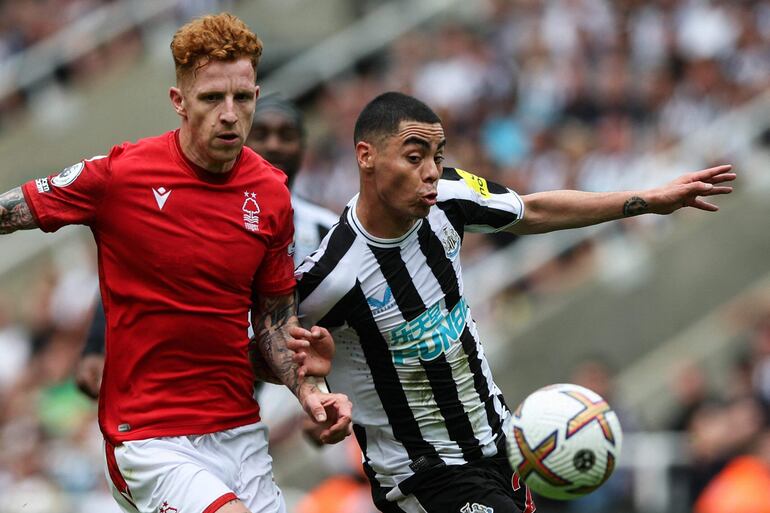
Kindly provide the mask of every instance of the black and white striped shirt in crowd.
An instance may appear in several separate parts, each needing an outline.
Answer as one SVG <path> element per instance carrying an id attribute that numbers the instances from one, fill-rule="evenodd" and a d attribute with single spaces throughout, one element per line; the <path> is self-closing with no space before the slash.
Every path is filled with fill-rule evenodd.
<path id="1" fill-rule="evenodd" d="M 328 382 L 330 390 L 347 394 L 353 403 L 354 432 L 364 452 L 365 467 L 377 498 L 420 470 L 442 462 L 448 465 L 461 464 L 497 454 L 496 443 L 502 435 L 502 422 L 509 414 L 499 390 L 492 378 L 470 310 L 464 299 L 459 254 L 464 231 L 497 232 L 518 221 L 523 216 L 523 202 L 515 192 L 459 169 L 445 168 L 438 186 L 437 204 L 401 238 L 384 240 L 368 234 L 355 215 L 357 196 L 351 201 L 318 250 L 305 260 L 298 269 L 301 319 L 304 325 L 318 324 L 332 330 L 337 348 Z"/>
<path id="2" fill-rule="evenodd" d="M 321 241 L 331 228 L 339 219 L 339 215 L 325 208 L 294 195 L 291 200 L 294 213 L 294 257 L 295 265 L 299 265 L 305 258 L 319 247 Z"/>

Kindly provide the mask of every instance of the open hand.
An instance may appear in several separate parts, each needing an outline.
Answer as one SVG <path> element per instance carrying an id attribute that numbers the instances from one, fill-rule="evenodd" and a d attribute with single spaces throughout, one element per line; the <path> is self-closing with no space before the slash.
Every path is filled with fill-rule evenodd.
<path id="1" fill-rule="evenodd" d="M 703 199 L 702 197 L 729 194 L 733 190 L 731 186 L 719 185 L 733 181 L 737 175 L 731 171 L 732 165 L 721 165 L 718 166 L 686 174 L 679 177 L 656 191 L 655 200 L 650 201 L 650 210 L 655 213 L 666 214 L 676 211 L 680 208 L 691 207 L 712 212 L 717 211 L 719 207 Z"/>

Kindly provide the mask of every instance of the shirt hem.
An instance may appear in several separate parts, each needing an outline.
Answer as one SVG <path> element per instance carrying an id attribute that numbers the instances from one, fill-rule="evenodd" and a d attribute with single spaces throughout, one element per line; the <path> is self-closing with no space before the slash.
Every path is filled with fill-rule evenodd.
<path id="1" fill-rule="evenodd" d="M 102 428 L 102 432 L 106 440 L 113 445 L 118 445 L 124 442 L 141 440 L 153 438 L 181 436 L 201 435 L 223 431 L 259 422 L 261 418 L 258 412 L 254 414 L 231 422 L 196 424 L 181 425 L 177 426 L 151 427 L 136 430 L 129 433 L 111 433 Z"/>
<path id="2" fill-rule="evenodd" d="M 227 503 L 234 500 L 238 500 L 238 497 L 232 492 L 228 492 L 212 502 L 209 506 L 204 509 L 202 513 L 214 513 Z"/>

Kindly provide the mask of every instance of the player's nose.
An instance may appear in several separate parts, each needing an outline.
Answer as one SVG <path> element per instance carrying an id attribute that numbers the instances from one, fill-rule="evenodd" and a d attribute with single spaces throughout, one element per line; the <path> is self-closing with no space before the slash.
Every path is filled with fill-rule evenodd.
<path id="1" fill-rule="evenodd" d="M 423 178 L 425 182 L 431 183 L 435 182 L 440 178 L 441 172 L 437 163 L 432 160 L 428 161 L 426 160 L 425 170 L 423 174 Z"/>
<path id="2" fill-rule="evenodd" d="M 224 103 L 224 107 L 220 115 L 220 120 L 224 123 L 229 124 L 233 124 L 237 122 L 238 118 L 233 99 L 228 98 Z"/>

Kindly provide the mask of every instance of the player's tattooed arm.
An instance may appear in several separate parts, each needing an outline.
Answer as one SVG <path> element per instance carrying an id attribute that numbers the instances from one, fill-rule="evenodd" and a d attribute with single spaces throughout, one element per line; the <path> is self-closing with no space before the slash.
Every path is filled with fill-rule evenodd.
<path id="1" fill-rule="evenodd" d="M 261 352 L 258 341 L 258 339 L 255 335 L 250 341 L 249 348 L 249 356 L 252 369 L 255 375 L 256 380 L 276 384 L 282 384 L 282 383 L 265 360 Z"/>
<path id="2" fill-rule="evenodd" d="M 298 326 L 297 313 L 297 294 L 293 293 L 280 296 L 259 296 L 257 303 L 252 310 L 252 322 L 255 334 L 254 343 L 261 354 L 262 359 L 278 382 L 287 386 L 295 395 L 299 396 L 300 388 L 306 385 L 315 388 L 313 381 L 305 378 L 300 372 L 300 365 L 296 362 L 294 357 L 295 353 L 289 348 L 289 344 L 293 339 L 290 333 L 290 328 Z M 255 373 L 267 374 L 264 370 L 255 369 Z"/>
<path id="3" fill-rule="evenodd" d="M 648 203 L 642 198 L 638 196 L 633 196 L 627 200 L 624 204 L 623 209 L 623 216 L 628 217 L 644 214 L 649 212 Z"/>
<path id="4" fill-rule="evenodd" d="M 22 192 L 21 187 L 18 187 L 0 195 L 0 234 L 7 234 L 18 230 L 31 229 L 38 227 Z"/>

